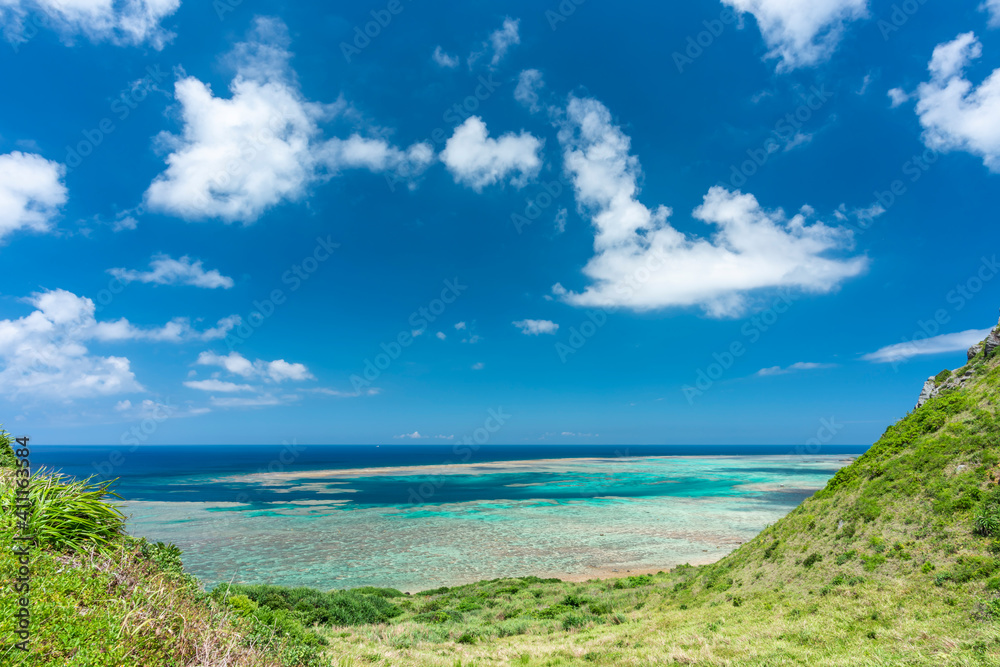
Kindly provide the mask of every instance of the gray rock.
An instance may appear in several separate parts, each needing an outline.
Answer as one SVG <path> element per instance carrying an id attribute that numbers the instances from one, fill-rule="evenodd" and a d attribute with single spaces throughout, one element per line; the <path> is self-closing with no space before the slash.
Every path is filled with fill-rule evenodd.
<path id="1" fill-rule="evenodd" d="M 970 361 L 980 353 L 983 350 L 984 344 L 982 341 L 970 347 L 967 352 L 967 359 Z"/>
<path id="2" fill-rule="evenodd" d="M 918 400 L 916 407 L 920 407 L 929 400 L 937 396 L 940 390 L 933 376 L 928 378 L 924 385 Z"/>
<path id="3" fill-rule="evenodd" d="M 985 355 L 989 357 L 995 348 L 1000 347 L 1000 326 L 994 328 L 983 342 Z"/>

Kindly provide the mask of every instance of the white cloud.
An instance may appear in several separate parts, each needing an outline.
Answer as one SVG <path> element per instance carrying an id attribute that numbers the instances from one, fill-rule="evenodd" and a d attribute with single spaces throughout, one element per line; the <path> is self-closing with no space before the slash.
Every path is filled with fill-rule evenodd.
<path id="1" fill-rule="evenodd" d="M 471 366 L 472 371 L 473 370 L 482 370 L 485 366 L 483 362 L 477 362 Z"/>
<path id="2" fill-rule="evenodd" d="M 485 124 L 478 116 L 472 116 L 456 128 L 452 136 L 448 139 L 440 157 L 457 183 L 465 184 L 478 192 L 486 186 L 507 180 L 516 187 L 522 187 L 537 174 L 541 166 L 539 154 L 543 142 L 529 133 L 523 131 L 518 135 L 507 133 L 496 139 L 490 138 Z"/>
<path id="3" fill-rule="evenodd" d="M 151 271 L 144 272 L 119 268 L 109 269 L 108 273 L 117 277 L 124 282 L 130 282 L 134 281 L 167 285 L 172 284 L 188 285 L 212 289 L 220 287 L 227 289 L 233 287 L 234 283 L 233 279 L 222 275 L 219 271 L 214 269 L 207 271 L 203 268 L 201 260 L 193 261 L 187 256 L 183 256 L 179 259 L 174 259 L 165 254 L 154 255 L 150 263 Z"/>
<path id="4" fill-rule="evenodd" d="M 1000 27 L 1000 0 L 985 0 L 979 7 L 980 11 L 989 12 L 989 26 L 993 28 Z"/>
<path id="5" fill-rule="evenodd" d="M 294 381 L 302 381 L 315 379 L 306 366 L 300 363 L 289 363 L 282 359 L 271 361 L 266 361 L 258 359 L 253 362 L 234 351 L 225 356 L 219 355 L 205 350 L 199 356 L 195 363 L 201 365 L 220 366 L 231 374 L 247 378 L 256 378 L 278 382 L 289 380 Z"/>
<path id="6" fill-rule="evenodd" d="M 14 151 L 0 156 L 0 241 L 13 232 L 23 229 L 39 232 L 46 232 L 51 230 L 54 219 L 60 208 L 67 200 L 67 190 L 62 181 L 65 174 L 64 166 L 35 154 Z"/>
<path id="7" fill-rule="evenodd" d="M 886 346 L 863 356 L 862 359 L 878 363 L 892 363 L 906 360 L 913 357 L 960 351 L 964 352 L 973 345 L 981 341 L 989 335 L 991 328 L 980 330 L 971 330 L 902 342 Z"/>
<path id="8" fill-rule="evenodd" d="M 981 157 L 986 167 L 992 172 L 1000 172 L 1000 105 L 1000 68 L 995 69 L 977 88 L 962 75 L 970 62 L 982 55 L 982 46 L 973 33 L 969 31 L 946 43 L 940 44 L 935 48 L 929 66 L 931 81 L 919 84 L 915 95 L 917 99 L 916 110 L 924 130 L 923 139 L 926 146 L 940 151 L 963 150 Z"/>
<path id="9" fill-rule="evenodd" d="M 514 321 L 513 325 L 519 328 L 523 334 L 528 335 L 553 334 L 558 330 L 559 325 L 549 320 L 542 320 L 526 319 L 519 321 Z"/>
<path id="10" fill-rule="evenodd" d="M 216 379 L 206 379 L 208 380 L 190 381 L 184 381 L 184 386 L 195 389 L 208 392 L 217 392 L 228 393 L 246 391 L 255 391 L 254 387 L 244 384 L 237 384 Z"/>
<path id="11" fill-rule="evenodd" d="M 432 56 L 433 60 L 442 67 L 453 69 L 457 67 L 459 63 L 459 60 L 457 56 L 452 56 L 445 52 L 441 46 L 436 46 Z"/>
<path id="12" fill-rule="evenodd" d="M 890 108 L 896 108 L 910 99 L 910 95 L 906 93 L 903 89 L 897 87 L 886 91 L 890 99 Z"/>
<path id="13" fill-rule="evenodd" d="M 466 329 L 466 322 L 462 321 L 455 324 L 454 327 L 457 330 L 462 330 Z"/>
<path id="14" fill-rule="evenodd" d="M 15 44 L 26 42 L 31 37 L 26 34 L 25 25 L 32 15 L 44 16 L 47 24 L 58 32 L 65 40 L 70 41 L 77 35 L 83 35 L 95 42 L 106 41 L 121 45 L 137 45 L 146 43 L 159 50 L 174 37 L 173 33 L 164 30 L 160 24 L 163 19 L 174 14 L 180 6 L 180 0 L 126 0 L 117 2 L 109 0 L 5 0 L 0 3 L 0 20 L 6 39 Z"/>
<path id="15" fill-rule="evenodd" d="M 23 300 L 36 309 L 20 319 L 0 320 L 0 392 L 10 395 L 26 394 L 46 399 L 74 399 L 145 391 L 133 373 L 129 358 L 117 356 L 104 356 L 92 353 L 87 346 L 91 342 L 106 343 L 134 341 L 178 342 L 204 338 L 207 332 L 196 332 L 185 319 L 176 319 L 160 328 L 139 328 L 123 318 L 112 322 L 97 322 L 93 300 L 58 289 L 34 294 Z M 120 402 L 120 409 L 127 409 L 132 403 Z"/>
<path id="16" fill-rule="evenodd" d="M 491 66 L 496 66 L 499 62 L 506 54 L 510 46 L 520 44 L 519 29 L 519 19 L 513 19 L 506 17 L 501 27 L 490 35 L 490 44 L 492 48 L 493 54 L 491 61 Z"/>
<path id="17" fill-rule="evenodd" d="M 428 436 L 421 435 L 417 430 L 412 433 L 403 434 L 392 436 L 396 439 L 424 439 Z"/>
<path id="18" fill-rule="evenodd" d="M 309 372 L 305 365 L 298 363 L 290 363 L 280 359 L 266 363 L 267 373 L 268 377 L 276 382 L 281 382 L 286 380 L 299 381 L 315 379 L 313 375 Z"/>
<path id="19" fill-rule="evenodd" d="M 126 399 L 117 402 L 115 406 L 115 411 L 126 411 L 132 409 L 132 404 L 130 400 Z"/>
<path id="20" fill-rule="evenodd" d="M 445 340 L 447 335 L 440 331 L 436 333 L 436 337 L 441 340 Z"/>
<path id="21" fill-rule="evenodd" d="M 801 370 L 812 370 L 832 368 L 836 367 L 837 364 L 809 362 L 796 362 L 785 368 L 778 366 L 760 369 L 755 375 L 762 376 L 782 375 Z"/>
<path id="22" fill-rule="evenodd" d="M 566 223 L 568 219 L 568 210 L 565 208 L 559 208 L 555 217 L 555 229 L 557 234 L 561 234 L 565 231 Z"/>
<path id="23" fill-rule="evenodd" d="M 798 0 L 722 0 L 738 12 L 748 12 L 754 15 L 765 42 L 770 50 L 766 57 L 779 59 L 777 70 L 784 71 L 814 65 L 829 58 L 836 49 L 848 23 L 868 16 L 868 0 L 812 0 L 805 2 Z"/>
<path id="24" fill-rule="evenodd" d="M 495 68 L 504 57 L 511 46 L 520 43 L 519 30 L 519 19 L 512 19 L 506 16 L 501 27 L 491 33 L 487 41 L 483 43 L 482 50 L 474 52 L 468 57 L 468 64 L 470 68 L 483 56 L 488 53 L 492 54 L 490 62 L 491 68 Z"/>
<path id="25" fill-rule="evenodd" d="M 381 390 L 377 388 L 369 388 L 363 391 L 359 390 L 349 392 L 323 387 L 318 388 L 302 389 L 301 391 L 320 394 L 342 398 L 366 396 L 374 396 L 380 394 Z"/>
<path id="26" fill-rule="evenodd" d="M 269 393 L 258 396 L 250 397 L 210 397 L 211 404 L 216 407 L 227 408 L 242 408 L 267 407 L 283 405 L 296 401 L 299 397 L 296 395 L 287 395 L 275 396 Z"/>
<path id="27" fill-rule="evenodd" d="M 574 437 L 598 437 L 600 434 L 592 433 L 580 433 L 564 431 L 560 433 L 561 436 Z"/>
<path id="28" fill-rule="evenodd" d="M 519 80 L 514 92 L 514 98 L 533 113 L 540 111 L 539 96 L 538 92 L 544 85 L 542 74 L 537 70 L 533 69 L 529 69 L 521 72 L 519 76 Z"/>
<path id="29" fill-rule="evenodd" d="M 282 202 L 302 199 L 311 184 L 330 178 L 344 169 L 364 168 L 374 172 L 389 171 L 406 180 L 419 174 L 433 161 L 433 148 L 424 142 L 401 150 L 378 138 L 368 138 L 355 134 L 347 138 L 323 139 L 319 122 L 331 119 L 346 108 L 344 103 L 326 105 L 304 100 L 289 61 L 287 28 L 277 19 L 258 18 L 248 41 L 237 45 L 230 59 L 236 70 L 228 99 L 214 96 L 210 86 L 188 75 L 174 84 L 184 126 L 181 135 L 159 134 L 158 143 L 169 152 L 166 170 L 154 179 L 145 195 L 149 208 L 188 219 L 217 218 L 230 222 L 253 223 L 267 210 Z"/>
<path id="30" fill-rule="evenodd" d="M 640 311 L 675 306 L 700 306 L 713 317 L 735 316 L 749 309 L 754 291 L 785 287 L 816 293 L 830 292 L 846 279 L 862 272 L 868 264 L 865 257 L 836 258 L 828 255 L 851 248 L 854 240 L 850 229 L 807 223 L 802 212 L 788 220 L 782 210 L 763 210 L 753 195 L 713 186 L 693 213 L 695 218 L 718 228 L 710 239 L 684 235 L 667 222 L 672 210 L 663 205 L 651 211 L 637 199 L 641 168 L 637 158 L 630 154 L 630 138 L 612 123 L 610 112 L 597 100 L 571 98 L 559 134 L 566 172 L 572 179 L 580 212 L 590 215 L 595 231 L 595 254 L 583 271 L 593 282 L 581 293 L 570 292 L 557 283 L 552 293 L 575 306 L 624 307 Z"/>

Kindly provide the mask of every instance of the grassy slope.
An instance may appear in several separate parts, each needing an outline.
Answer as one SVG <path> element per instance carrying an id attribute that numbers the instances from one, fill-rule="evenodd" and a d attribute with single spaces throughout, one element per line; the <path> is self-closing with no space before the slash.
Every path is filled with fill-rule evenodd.
<path id="1" fill-rule="evenodd" d="M 396 601 L 405 613 L 386 624 L 325 630 L 338 664 L 439 665 L 703 664 L 708 665 L 1000 665 L 1000 493 L 994 480 L 1000 477 L 1000 420 L 995 409 L 1000 387 L 1000 357 L 984 360 L 981 355 L 969 364 L 976 374 L 965 387 L 934 399 L 891 427 L 871 449 L 790 514 L 714 565 L 682 568 L 650 577 L 573 583 L 519 579 L 498 580 L 431 592 Z M 996 536 L 976 534 L 976 515 L 984 532 L 997 531 Z"/>

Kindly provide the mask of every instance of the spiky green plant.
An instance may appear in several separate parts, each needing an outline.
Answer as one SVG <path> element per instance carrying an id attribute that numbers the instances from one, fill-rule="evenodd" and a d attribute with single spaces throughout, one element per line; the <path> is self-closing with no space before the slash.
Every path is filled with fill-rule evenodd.
<path id="1" fill-rule="evenodd" d="M 11 445 L 12 439 L 10 434 L 0 424 L 0 468 L 15 468 L 17 465 L 17 459 Z"/>
<path id="2" fill-rule="evenodd" d="M 40 546 L 63 550 L 84 551 L 94 547 L 101 549 L 111 546 L 117 542 L 123 533 L 125 517 L 115 505 L 105 501 L 106 497 L 121 497 L 109 490 L 111 481 L 94 482 L 92 478 L 74 480 L 66 476 L 40 470 L 30 477 L 28 498 L 30 503 L 26 532 L 36 537 Z M 6 509 L 15 506 L 15 484 L 6 484 L 2 490 L 2 503 Z"/>

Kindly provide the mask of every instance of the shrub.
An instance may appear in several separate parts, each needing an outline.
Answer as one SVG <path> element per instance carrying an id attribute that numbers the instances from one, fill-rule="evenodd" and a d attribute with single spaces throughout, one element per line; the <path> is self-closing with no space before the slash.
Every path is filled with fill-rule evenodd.
<path id="1" fill-rule="evenodd" d="M 974 519 L 974 530 L 977 534 L 988 537 L 993 536 L 1000 536 L 1000 506 L 993 504 L 984 504 L 977 513 Z"/>
<path id="2" fill-rule="evenodd" d="M 641 586 L 650 585 L 653 583 L 653 579 L 652 575 L 636 575 L 617 579 L 613 588 L 620 589 L 636 588 Z"/>
<path id="3" fill-rule="evenodd" d="M 399 608 L 380 595 L 372 595 L 349 590 L 325 592 L 303 587 L 293 588 L 269 585 L 224 585 L 213 590 L 213 596 L 236 595 L 244 595 L 262 607 L 278 611 L 294 612 L 294 616 L 307 626 L 317 623 L 340 626 L 382 623 L 403 613 Z"/>
<path id="4" fill-rule="evenodd" d="M 852 559 L 856 556 L 856 551 L 853 549 L 842 554 L 838 555 L 835 561 L 837 565 L 842 565 Z"/>
<path id="5" fill-rule="evenodd" d="M 803 566 L 807 568 L 812 567 L 816 563 L 822 561 L 823 557 L 818 553 L 811 553 L 803 562 Z"/>

